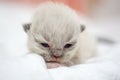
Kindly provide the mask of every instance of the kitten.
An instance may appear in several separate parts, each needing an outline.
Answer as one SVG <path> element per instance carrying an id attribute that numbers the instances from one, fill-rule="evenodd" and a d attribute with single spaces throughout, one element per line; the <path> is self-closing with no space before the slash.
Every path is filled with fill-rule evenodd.
<path id="1" fill-rule="evenodd" d="M 74 10 L 65 5 L 60 3 L 47 2 L 42 4 L 41 4 L 39 8 L 37 10 L 34 15 L 31 23 L 25 24 L 23 26 L 25 31 L 28 35 L 28 47 L 30 51 L 31 52 L 39 54 L 44 58 L 47 64 L 48 68 L 59 67 L 60 65 L 69 66 L 75 65 L 78 64 L 83 63 L 89 58 L 93 56 L 95 56 L 96 52 L 95 42 L 86 32 L 85 26 L 81 23 L 78 16 Z"/>

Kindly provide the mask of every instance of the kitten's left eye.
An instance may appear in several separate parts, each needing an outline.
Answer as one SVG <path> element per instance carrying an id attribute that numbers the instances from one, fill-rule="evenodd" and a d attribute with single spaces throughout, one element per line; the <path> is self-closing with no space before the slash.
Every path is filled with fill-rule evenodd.
<path id="1" fill-rule="evenodd" d="M 47 43 L 40 43 L 42 46 L 47 48 L 50 47 Z"/>
<path id="2" fill-rule="evenodd" d="M 72 47 L 72 44 L 67 44 L 63 47 L 65 48 L 69 48 Z"/>

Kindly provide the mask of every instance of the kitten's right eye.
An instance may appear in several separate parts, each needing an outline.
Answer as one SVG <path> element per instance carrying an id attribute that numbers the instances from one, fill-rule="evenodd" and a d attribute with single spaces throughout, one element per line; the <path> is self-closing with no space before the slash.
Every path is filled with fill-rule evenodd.
<path id="1" fill-rule="evenodd" d="M 47 43 L 40 43 L 42 46 L 47 48 L 50 47 Z"/>

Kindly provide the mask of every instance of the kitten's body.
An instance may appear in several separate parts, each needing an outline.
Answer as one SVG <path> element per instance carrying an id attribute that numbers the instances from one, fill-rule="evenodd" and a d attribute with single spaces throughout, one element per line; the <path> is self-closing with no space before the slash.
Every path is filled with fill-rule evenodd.
<path id="1" fill-rule="evenodd" d="M 54 64 L 54 61 L 65 66 L 69 66 L 77 64 L 84 63 L 87 59 L 96 55 L 96 46 L 94 39 L 87 34 L 86 31 L 87 30 L 83 31 L 82 28 L 79 18 L 75 12 L 73 10 L 66 6 L 62 4 L 49 2 L 47 3 L 41 4 L 40 6 L 33 17 L 31 25 L 27 26 L 27 28 L 25 24 L 24 28 L 28 35 L 28 47 L 31 53 L 32 52 L 37 53 L 41 55 L 42 55 L 46 62 L 53 62 Z M 49 44 L 49 47 L 46 48 L 40 45 L 44 42 Z M 66 43 L 72 44 L 72 47 L 68 48 L 65 48 L 65 44 L 68 44 Z M 54 55 L 58 57 L 57 58 L 53 57 Z M 71 45 L 67 46 L 68 47 Z"/>

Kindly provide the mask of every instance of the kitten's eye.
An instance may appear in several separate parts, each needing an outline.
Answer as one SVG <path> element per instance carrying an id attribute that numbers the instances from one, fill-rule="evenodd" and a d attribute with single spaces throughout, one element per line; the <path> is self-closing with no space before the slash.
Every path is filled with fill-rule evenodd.
<path id="1" fill-rule="evenodd" d="M 46 43 L 40 43 L 42 46 L 48 48 L 50 46 Z"/>
<path id="2" fill-rule="evenodd" d="M 73 45 L 71 44 L 67 44 L 63 47 L 65 48 L 69 48 Z"/>

